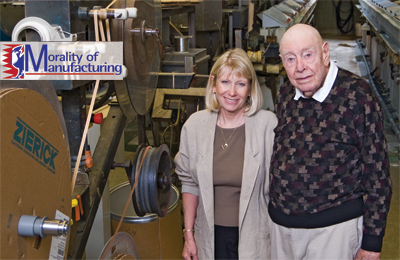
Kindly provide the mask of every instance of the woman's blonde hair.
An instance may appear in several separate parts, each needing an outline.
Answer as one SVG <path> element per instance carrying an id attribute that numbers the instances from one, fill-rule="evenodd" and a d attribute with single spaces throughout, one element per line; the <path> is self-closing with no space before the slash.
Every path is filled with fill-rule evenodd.
<path id="1" fill-rule="evenodd" d="M 263 98 L 261 90 L 253 65 L 244 50 L 236 48 L 227 51 L 216 61 L 211 70 L 206 89 L 205 103 L 208 110 L 218 112 L 220 108 L 220 105 L 213 91 L 213 87 L 215 86 L 218 76 L 227 73 L 232 74 L 238 77 L 244 77 L 248 79 L 250 87 L 250 95 L 247 99 L 247 105 L 245 109 L 245 115 L 251 116 L 261 108 L 263 104 Z"/>

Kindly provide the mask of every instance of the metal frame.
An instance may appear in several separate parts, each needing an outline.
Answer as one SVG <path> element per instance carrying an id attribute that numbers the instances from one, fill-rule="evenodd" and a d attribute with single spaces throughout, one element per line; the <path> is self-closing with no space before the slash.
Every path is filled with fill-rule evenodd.
<path id="1" fill-rule="evenodd" d="M 112 104 L 106 119 L 103 124 L 101 134 L 93 156 L 94 165 L 89 175 L 90 185 L 87 187 L 79 187 L 75 188 L 73 196 L 81 193 L 88 192 L 89 196 L 89 208 L 85 208 L 85 210 L 89 210 L 85 219 L 78 222 L 82 229 L 81 232 L 77 233 L 73 243 L 69 245 L 73 252 L 68 254 L 68 259 L 81 259 L 83 255 L 86 245 L 96 214 L 109 174 L 113 164 L 114 157 L 116 153 L 127 119 L 117 104 Z"/>
<path id="2" fill-rule="evenodd" d="M 363 58 L 369 79 L 368 82 L 371 88 L 377 97 L 380 104 L 387 119 L 391 125 L 394 132 L 397 138 L 400 140 L 400 131 L 398 123 L 397 125 L 394 118 L 391 112 L 386 103 L 383 99 L 378 90 L 375 82 L 373 77 L 373 73 L 371 73 L 370 69 L 369 64 L 364 53 L 362 44 L 359 39 L 358 41 L 357 39 L 357 43 Z"/>

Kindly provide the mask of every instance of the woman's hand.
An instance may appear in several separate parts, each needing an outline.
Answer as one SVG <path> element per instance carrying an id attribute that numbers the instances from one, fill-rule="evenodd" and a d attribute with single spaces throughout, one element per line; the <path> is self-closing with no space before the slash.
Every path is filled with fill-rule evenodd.
<path id="1" fill-rule="evenodd" d="M 194 225 L 196 217 L 196 211 L 198 206 L 199 200 L 198 196 L 186 192 L 182 192 L 182 199 L 184 215 L 184 219 L 185 229 L 184 234 L 185 242 L 183 251 L 182 255 L 185 260 L 198 260 L 197 251 L 197 246 L 194 237 Z M 199 246 L 204 246 L 203 244 Z"/>
<path id="2" fill-rule="evenodd" d="M 195 240 L 192 232 L 186 232 L 185 235 L 185 241 L 182 255 L 185 260 L 198 260 L 197 252 L 197 248 Z"/>

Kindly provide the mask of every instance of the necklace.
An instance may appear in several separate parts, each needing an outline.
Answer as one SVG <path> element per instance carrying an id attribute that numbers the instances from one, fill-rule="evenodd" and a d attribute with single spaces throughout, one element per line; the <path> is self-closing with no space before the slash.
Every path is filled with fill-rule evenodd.
<path id="1" fill-rule="evenodd" d="M 226 149 L 224 148 L 228 147 L 228 142 L 233 135 L 238 126 L 240 125 L 244 117 L 239 121 L 239 122 L 237 126 L 235 128 L 230 136 L 229 136 L 227 140 L 225 140 L 224 134 L 222 129 L 220 126 L 221 133 L 224 140 L 224 143 L 222 145 L 222 149 Z"/>

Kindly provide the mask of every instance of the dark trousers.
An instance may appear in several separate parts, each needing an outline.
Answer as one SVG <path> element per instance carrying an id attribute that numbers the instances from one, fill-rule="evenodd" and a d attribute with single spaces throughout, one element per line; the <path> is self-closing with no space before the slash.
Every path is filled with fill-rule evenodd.
<path id="1" fill-rule="evenodd" d="M 239 234 L 238 227 L 228 227 L 215 225 L 215 259 L 238 259 L 238 248 Z"/>

